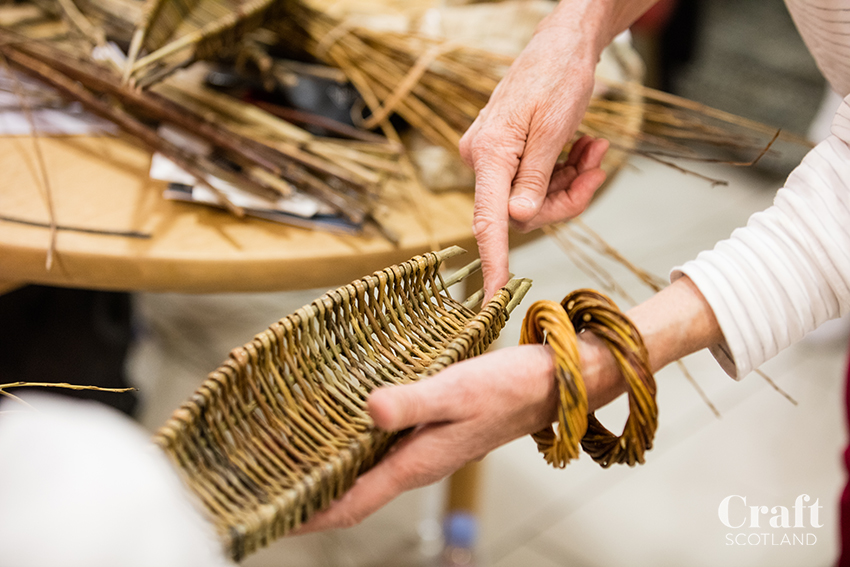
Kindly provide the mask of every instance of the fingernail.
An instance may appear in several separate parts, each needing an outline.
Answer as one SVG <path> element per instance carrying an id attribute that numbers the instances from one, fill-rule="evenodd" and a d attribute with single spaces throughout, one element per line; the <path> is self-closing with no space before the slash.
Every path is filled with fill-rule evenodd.
<path id="1" fill-rule="evenodd" d="M 529 210 L 534 210 L 534 204 L 529 198 L 522 196 L 518 196 L 510 199 L 509 203 L 513 206 L 523 208 Z"/>

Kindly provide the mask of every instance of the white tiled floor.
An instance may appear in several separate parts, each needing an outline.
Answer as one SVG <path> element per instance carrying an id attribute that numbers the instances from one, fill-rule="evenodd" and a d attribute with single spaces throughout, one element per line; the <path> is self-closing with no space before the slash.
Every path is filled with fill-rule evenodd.
<path id="1" fill-rule="evenodd" d="M 520 439 L 487 457 L 479 564 L 501 567 L 532 565 L 619 566 L 831 566 L 837 549 L 837 500 L 844 478 L 840 458 L 846 440 L 842 399 L 847 337 L 839 332 L 837 337 L 800 343 L 766 364 L 764 370 L 800 403 L 795 407 L 754 373 L 737 383 L 726 376 L 705 352 L 688 358 L 688 367 L 723 415 L 717 420 L 676 368 L 665 369 L 658 376 L 661 421 L 655 445 L 643 467 L 602 470 L 585 457 L 564 470 L 548 469 L 529 438 Z M 640 161 L 624 171 L 585 216 L 585 221 L 634 262 L 662 275 L 743 224 L 751 213 L 769 205 L 778 184 L 751 171 L 716 167 L 702 169 L 731 181 L 728 187 L 717 187 L 650 162 Z M 172 295 L 144 295 L 138 302 L 150 330 L 134 356 L 133 367 L 140 383 L 158 395 L 147 404 L 143 422 L 156 427 L 228 352 L 274 321 L 325 290 L 288 294 L 189 297 Z M 426 498 L 434 498 L 434 490 L 408 493 L 358 527 L 344 531 L 286 539 L 248 559 L 246 565 L 322 566 L 414 565 L 418 543 L 417 529 Z M 750 530 L 728 530 L 718 521 L 719 501 L 732 494 L 746 496 L 748 505 L 791 506 L 799 493 L 819 499 L 823 527 L 797 531 L 814 533 L 818 541 L 812 546 L 727 545 L 726 534 Z M 544 238 L 512 251 L 511 271 L 536 281 L 525 305 L 539 298 L 559 299 L 572 289 L 593 284 L 570 263 L 552 240 Z M 622 423 L 626 405 L 617 402 L 599 414 L 604 423 Z M 511 345 L 518 341 L 520 315 L 511 319 L 498 344 Z M 648 295 L 624 273 L 627 291 L 642 298 Z M 785 531 L 768 528 L 754 531 L 778 534 L 777 543 Z"/>

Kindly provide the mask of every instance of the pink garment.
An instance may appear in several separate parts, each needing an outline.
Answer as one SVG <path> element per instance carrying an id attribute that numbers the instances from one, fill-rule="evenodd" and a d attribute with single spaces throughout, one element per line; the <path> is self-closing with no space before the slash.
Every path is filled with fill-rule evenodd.
<path id="1" fill-rule="evenodd" d="M 808 48 L 814 57 L 820 70 L 836 91 L 844 98 L 850 93 L 850 3 L 846 0 L 785 0 L 788 9 Z"/>

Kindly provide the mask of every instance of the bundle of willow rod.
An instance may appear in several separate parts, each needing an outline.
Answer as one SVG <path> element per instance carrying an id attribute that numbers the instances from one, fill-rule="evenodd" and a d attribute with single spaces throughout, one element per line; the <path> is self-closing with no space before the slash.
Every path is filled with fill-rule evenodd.
<path id="1" fill-rule="evenodd" d="M 321 200 L 357 226 L 366 220 L 377 221 L 371 216 L 384 176 L 399 173 L 391 163 L 377 163 L 364 148 L 369 145 L 385 155 L 400 151 L 388 142 L 382 144 L 361 142 L 354 149 L 342 142 L 318 141 L 314 136 L 259 109 L 248 109 L 243 103 L 227 101 L 228 97 L 211 93 L 205 99 L 208 105 L 217 104 L 215 112 L 202 114 L 199 110 L 203 89 L 189 91 L 179 83 L 170 86 L 165 95 L 149 91 L 142 91 L 122 85 L 116 75 L 90 62 L 69 57 L 48 43 L 33 41 L 0 27 L 0 54 L 13 66 L 54 88 L 61 96 L 81 103 L 89 110 L 113 122 L 151 149 L 164 154 L 218 194 L 222 204 L 238 215 L 243 212 L 206 180 L 211 176 L 230 182 L 242 189 L 271 200 L 287 195 L 293 186 Z M 159 136 L 156 130 L 145 121 L 151 118 L 160 123 L 171 124 L 204 140 L 239 166 L 239 170 L 225 169 L 210 157 L 178 146 Z M 240 128 L 233 117 L 225 115 L 231 109 L 245 121 L 249 115 L 254 124 L 262 124 L 274 133 L 257 136 L 249 124 Z M 357 163 L 356 154 L 363 155 L 368 163 Z M 121 101 L 117 107 L 111 100 Z"/>
<path id="2" fill-rule="evenodd" d="M 186 1 L 158 0 L 147 0 L 133 35 L 123 75 L 124 82 L 131 80 L 141 86 L 153 83 L 167 76 L 177 69 L 199 59 L 222 56 L 225 52 L 232 50 L 244 34 L 257 28 L 262 24 L 269 10 L 281 2 L 274 0 L 240 0 L 236 2 L 217 0 L 190 0 Z M 148 50 L 148 54 L 139 59 L 139 54 L 143 48 Z"/>
<path id="3" fill-rule="evenodd" d="M 579 445 L 604 468 L 616 463 L 633 465 L 644 462 L 644 453 L 651 448 L 658 421 L 658 409 L 656 403 L 656 385 L 649 365 L 648 354 L 637 329 L 609 298 L 593 290 L 584 289 L 575 291 L 566 296 L 560 305 L 551 301 L 539 301 L 532 305 L 523 322 L 521 344 L 542 343 L 545 339 L 552 347 L 555 360 L 555 376 L 559 393 L 557 434 L 549 427 L 533 435 L 540 451 L 549 463 L 560 469 L 579 455 Z M 587 330 L 601 339 L 614 357 L 627 384 L 630 413 L 622 434 L 618 437 L 604 427 L 588 409 L 587 391 L 582 375 L 576 333 Z"/>
<path id="4" fill-rule="evenodd" d="M 453 300 L 445 290 L 481 265 L 476 262 L 444 281 L 437 272 L 443 261 L 464 251 L 456 247 L 428 254 L 385 269 L 330 292 L 273 325 L 231 355 L 173 415 L 155 437 L 203 505 L 235 561 L 293 530 L 342 495 L 358 476 L 376 463 L 400 435 L 376 430 L 366 410 L 366 397 L 377 387 L 414 382 L 460 360 L 482 353 L 496 339 L 508 316 L 530 287 L 529 280 L 512 280 L 476 315 L 469 309 L 481 301 L 481 291 L 462 304 Z"/>
<path id="5" fill-rule="evenodd" d="M 511 64 L 513 58 L 436 38 L 367 29 L 323 11 L 312 0 L 290 0 L 281 3 L 268 0 L 247 0 L 235 9 L 220 0 L 148 0 L 134 35 L 124 76 L 141 86 L 153 85 L 180 67 L 199 59 L 229 58 L 257 50 L 248 33 L 261 26 L 266 40 L 274 37 L 287 48 L 304 51 L 342 70 L 362 95 L 371 113 L 361 125 L 370 130 L 396 112 L 434 143 L 456 152 L 461 135 L 468 129 Z M 591 101 L 577 135 L 589 134 L 608 139 L 616 150 L 639 153 L 669 164 L 666 158 L 719 159 L 714 156 L 706 158 L 706 147 L 759 153 L 776 130 L 700 104 L 632 83 L 598 80 L 604 87 Z M 135 58 L 145 46 L 150 53 L 140 59 Z M 87 0 L 92 6 L 106 0 Z"/>
<path id="6" fill-rule="evenodd" d="M 283 7 L 286 15 L 268 24 L 286 45 L 302 47 L 317 58 L 341 69 L 361 93 L 372 113 L 362 124 L 369 129 L 392 113 L 397 113 L 434 143 L 456 152 L 460 138 L 473 122 L 512 62 L 512 58 L 444 40 L 415 34 L 369 30 L 314 9 L 308 0 L 292 0 Z M 608 139 L 616 149 L 644 153 L 654 158 L 700 156 L 692 147 L 693 143 L 728 149 L 744 149 L 756 152 L 764 147 L 775 129 L 683 99 L 635 84 L 604 81 L 604 89 L 592 99 L 578 132 Z"/>

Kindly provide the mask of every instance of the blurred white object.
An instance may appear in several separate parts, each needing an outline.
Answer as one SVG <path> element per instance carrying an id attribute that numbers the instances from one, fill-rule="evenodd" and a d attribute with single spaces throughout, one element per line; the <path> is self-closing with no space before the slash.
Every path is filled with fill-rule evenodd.
<path id="1" fill-rule="evenodd" d="M 808 135 L 809 140 L 816 144 L 821 142 L 829 136 L 833 119 L 843 99 L 840 95 L 827 85 L 825 89 L 824 95 L 817 113 L 814 118 L 809 128 Z"/>
<path id="2" fill-rule="evenodd" d="M 46 394 L 33 394 L 26 397 L 34 410 L 10 400 L 0 404 L 0 545 L 3 565 L 9 567 L 148 567 L 189 566 L 220 567 L 232 565 L 225 557 L 211 525 L 194 506 L 187 491 L 165 457 L 138 425 L 116 411 L 97 403 L 77 401 Z"/>

